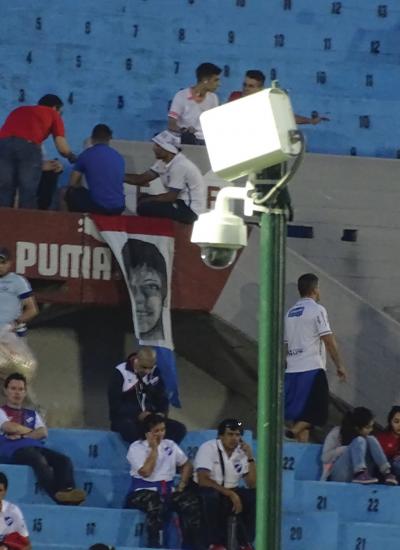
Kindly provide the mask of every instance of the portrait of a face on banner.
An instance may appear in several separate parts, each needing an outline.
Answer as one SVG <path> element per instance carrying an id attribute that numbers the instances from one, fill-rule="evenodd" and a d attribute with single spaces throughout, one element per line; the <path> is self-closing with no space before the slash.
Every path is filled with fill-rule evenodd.
<path id="1" fill-rule="evenodd" d="M 136 337 L 144 345 L 171 346 L 170 307 L 170 293 L 171 253 L 168 249 L 168 238 L 141 235 L 140 239 L 129 236 L 121 250 L 125 278 L 131 299 L 135 333 Z"/>

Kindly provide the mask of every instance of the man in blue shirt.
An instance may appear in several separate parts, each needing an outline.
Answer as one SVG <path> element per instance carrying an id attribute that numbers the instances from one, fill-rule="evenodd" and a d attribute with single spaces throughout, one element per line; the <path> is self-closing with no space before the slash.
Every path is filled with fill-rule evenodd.
<path id="1" fill-rule="evenodd" d="M 109 145 L 112 135 L 111 129 L 106 124 L 98 124 L 93 128 L 91 139 L 92 146 L 79 155 L 71 174 L 68 188 L 65 197 L 68 209 L 75 212 L 87 212 L 110 215 L 120 215 L 125 208 L 125 199 L 123 186 L 125 170 L 125 165 L 123 157 Z M 82 175 L 86 177 L 87 188 L 82 185 Z"/>

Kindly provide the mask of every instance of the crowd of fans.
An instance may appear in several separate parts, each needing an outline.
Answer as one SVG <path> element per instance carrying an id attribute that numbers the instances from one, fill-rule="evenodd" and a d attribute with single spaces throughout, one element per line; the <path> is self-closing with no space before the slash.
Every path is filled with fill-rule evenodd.
<path id="1" fill-rule="evenodd" d="M 153 147 L 156 163 L 142 174 L 126 174 L 124 158 L 109 145 L 113 136 L 111 128 L 105 124 L 96 124 L 91 133 L 90 146 L 78 156 L 72 152 L 65 135 L 65 130 L 62 118 L 63 102 L 58 96 L 51 94 L 44 95 L 36 105 L 18 107 L 9 114 L 0 130 L 0 206 L 47 209 L 56 201 L 57 180 L 64 167 L 58 159 L 45 159 L 43 142 L 51 135 L 57 151 L 73 165 L 67 188 L 60 193 L 59 201 L 61 206 L 75 212 L 89 212 L 110 215 L 119 215 L 125 211 L 124 183 L 146 188 L 158 177 L 161 181 L 165 192 L 157 194 L 138 193 L 137 215 L 171 218 L 186 224 L 192 224 L 205 208 L 206 187 L 201 172 L 181 151 L 181 144 L 205 145 L 200 122 L 201 113 L 219 105 L 219 100 L 216 91 L 220 83 L 221 69 L 212 63 L 203 63 L 196 68 L 196 84 L 177 92 L 172 101 L 165 130 L 153 137 Z M 229 101 L 263 90 L 265 82 L 265 75 L 260 70 L 248 70 L 245 76 L 242 91 L 231 92 Z M 316 124 L 327 119 L 323 117 L 307 117 L 296 115 L 296 123 L 301 124 Z"/>
<path id="2" fill-rule="evenodd" d="M 196 549 L 226 547 L 229 521 L 234 515 L 237 519 L 237 538 L 241 549 L 249 549 L 254 538 L 256 469 L 251 447 L 243 440 L 243 424 L 233 417 L 220 423 L 217 437 L 201 445 L 192 464 L 179 446 L 186 433 L 186 426 L 169 417 L 169 405 L 164 383 L 156 364 L 156 353 L 151 347 L 142 347 L 113 369 L 109 387 L 109 407 L 111 428 L 129 444 L 127 459 L 130 465 L 131 485 L 127 487 L 126 506 L 146 513 L 148 546 L 162 547 L 165 522 L 173 512 L 178 513 L 184 547 Z M 34 106 L 19 107 L 11 112 L 0 130 L 0 206 L 48 209 L 52 203 L 63 166 L 58 159 L 44 160 L 42 144 L 51 134 L 56 148 L 73 166 L 63 200 L 70 211 L 120 215 L 125 209 L 124 183 L 146 188 L 159 177 L 165 192 L 158 194 L 139 194 L 137 210 L 138 215 L 170 218 L 188 224 L 193 223 L 205 206 L 205 185 L 200 171 L 181 151 L 181 144 L 205 145 L 199 118 L 201 113 L 218 105 L 217 90 L 222 69 L 211 63 L 203 63 L 196 70 L 197 83 L 178 92 L 172 100 L 166 129 L 152 138 L 155 163 L 141 174 L 126 174 L 124 158 L 110 146 L 113 131 L 105 124 L 98 124 L 92 129 L 90 146 L 77 156 L 69 146 L 61 116 L 63 104 L 58 96 L 47 94 Z M 285 379 L 285 401 L 286 439 L 307 443 L 313 426 L 325 426 L 328 416 L 329 390 L 326 374 L 325 348 L 335 364 L 338 378 L 345 383 L 347 376 L 325 308 L 320 305 L 319 279 L 313 274 L 303 274 L 298 281 L 300 299 L 288 312 L 285 319 L 286 368 Z M 33 408 L 26 408 L 27 382 L 23 374 L 13 373 L 4 380 L 5 403 L 0 409 L 0 459 L 32 467 L 40 485 L 57 504 L 77 505 L 85 501 L 86 493 L 75 485 L 73 466 L 68 456 L 50 449 L 46 444 L 47 429 L 39 413 Z M 400 407 L 393 407 L 389 414 L 387 429 L 376 437 L 371 435 L 374 424 L 372 411 L 358 406 L 344 416 L 342 424 L 329 431 L 322 450 L 323 479 L 368 484 L 380 482 L 397 486 L 400 473 Z M 37 314 L 38 309 L 29 282 L 11 271 L 12 259 L 8 250 L 0 246 L 0 328 L 14 332 Z M 0 472 L 0 550 L 8 548 L 30 549 L 29 537 L 20 508 L 4 500 L 8 485 L 7 477 Z M 259 91 L 264 87 L 265 77 L 259 69 L 246 72 L 242 90 L 231 93 L 229 102 Z M 325 118 L 296 116 L 297 124 L 317 124 Z M 92 549 L 108 548 L 100 544 Z"/>
<path id="3" fill-rule="evenodd" d="M 154 548 L 163 547 L 164 527 L 173 511 L 179 518 L 184 547 L 199 550 L 211 547 L 215 549 L 226 547 L 228 524 L 232 514 L 237 515 L 237 536 L 242 549 L 249 548 L 254 537 L 256 468 L 251 448 L 242 438 L 244 429 L 242 423 L 236 419 L 227 419 L 218 426 L 218 437 L 200 446 L 193 465 L 179 446 L 186 433 L 186 426 L 169 417 L 169 404 L 164 382 L 156 363 L 156 351 L 150 347 L 142 347 L 113 369 L 110 379 L 108 392 L 111 429 L 119 433 L 129 445 L 127 456 L 131 469 L 131 484 L 127 483 L 126 507 L 143 511 L 147 517 L 147 544 Z M 67 455 L 51 449 L 46 442 L 47 430 L 43 419 L 34 406 L 26 407 L 28 385 L 24 374 L 13 372 L 4 380 L 5 404 L 0 407 L 0 460 L 31 467 L 41 488 L 59 505 L 78 505 L 85 501 L 86 492 L 75 485 L 73 464 Z M 38 310 L 29 281 L 13 272 L 11 253 L 5 248 L 0 246 L 0 331 L 7 330 L 13 333 L 21 324 L 29 321 L 37 314 Z M 5 494 L 8 482 L 4 474 L 0 474 L 0 533 L 4 548 L 26 550 L 30 548 L 28 533 L 20 508 L 1 499 Z M 20 546 L 13 546 L 13 536 Z M 247 487 L 241 486 L 242 478 Z M 177 470 L 181 475 L 176 479 Z"/>

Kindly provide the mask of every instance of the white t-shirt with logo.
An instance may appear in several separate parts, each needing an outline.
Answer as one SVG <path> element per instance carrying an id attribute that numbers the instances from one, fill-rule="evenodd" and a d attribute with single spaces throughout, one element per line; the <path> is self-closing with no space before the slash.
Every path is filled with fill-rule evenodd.
<path id="1" fill-rule="evenodd" d="M 3 500 L 1 504 L 0 517 L 0 546 L 3 537 L 7 535 L 15 532 L 19 533 L 22 537 L 28 537 L 29 535 L 22 513 L 19 507 L 5 500 Z"/>
<path id="2" fill-rule="evenodd" d="M 302 298 L 288 311 L 285 317 L 285 333 L 284 340 L 288 347 L 287 362 L 286 373 L 303 372 L 318 369 L 326 370 L 326 352 L 324 343 L 320 337 L 332 333 L 328 319 L 326 309 L 311 298 Z"/>
<path id="3" fill-rule="evenodd" d="M 199 139 L 204 139 L 203 133 L 201 127 L 199 118 L 203 111 L 204 112 L 219 105 L 218 97 L 215 93 L 207 92 L 203 100 L 199 103 L 194 97 L 191 88 L 186 88 L 176 93 L 171 104 L 170 110 L 168 114 L 169 117 L 176 119 L 177 123 L 180 128 L 186 128 L 191 127 L 196 128 L 195 137 Z"/>
<path id="4" fill-rule="evenodd" d="M 234 488 L 238 486 L 241 478 L 249 472 L 248 459 L 246 455 L 239 445 L 229 457 L 219 439 L 214 439 L 204 443 L 200 446 L 195 458 L 194 468 L 195 470 L 194 479 L 197 484 L 197 471 L 200 469 L 208 470 L 210 473 L 210 478 L 220 485 L 223 485 L 227 488 Z M 225 472 L 223 476 L 220 457 L 218 449 L 221 451 Z"/>
<path id="5" fill-rule="evenodd" d="M 32 289 L 30 283 L 23 277 L 13 272 L 11 272 L 0 278 L 0 326 L 6 325 L 15 321 L 21 313 L 22 309 L 22 300 L 31 296 L 32 296 Z"/>
<path id="6" fill-rule="evenodd" d="M 158 454 L 156 464 L 152 473 L 144 479 L 148 482 L 172 481 L 176 474 L 177 467 L 185 464 L 188 459 L 185 454 L 176 443 L 171 440 L 163 439 L 158 447 Z M 147 440 L 138 440 L 130 445 L 127 455 L 127 459 L 131 466 L 130 472 L 132 477 L 142 478 L 139 472 L 151 451 L 150 447 Z"/>
<path id="7" fill-rule="evenodd" d="M 155 163 L 151 168 L 152 171 L 158 174 L 163 185 L 168 190 L 174 190 L 179 191 L 178 199 L 183 200 L 188 207 L 198 215 L 205 211 L 206 201 L 206 185 L 202 175 L 198 167 L 182 153 L 177 153 L 173 159 L 166 165 L 161 159 Z"/>

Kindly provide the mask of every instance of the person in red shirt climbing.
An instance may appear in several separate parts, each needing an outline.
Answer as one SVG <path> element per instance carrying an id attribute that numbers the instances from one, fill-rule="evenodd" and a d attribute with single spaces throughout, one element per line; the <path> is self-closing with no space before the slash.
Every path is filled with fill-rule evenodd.
<path id="1" fill-rule="evenodd" d="M 0 131 L 0 206 L 13 207 L 17 190 L 19 191 L 19 207 L 24 208 L 37 208 L 37 192 L 42 173 L 42 142 L 52 135 L 56 147 L 59 153 L 71 162 L 75 161 L 75 157 L 65 137 L 64 124 L 61 117 L 63 102 L 58 96 L 51 94 L 46 94 L 39 100 L 38 105 L 22 106 L 15 109 L 10 113 Z"/>
<path id="2" fill-rule="evenodd" d="M 376 436 L 391 466 L 393 474 L 397 477 L 398 481 L 400 478 L 400 406 L 397 405 L 392 407 L 388 414 L 386 429 L 382 432 L 377 434 Z"/>

